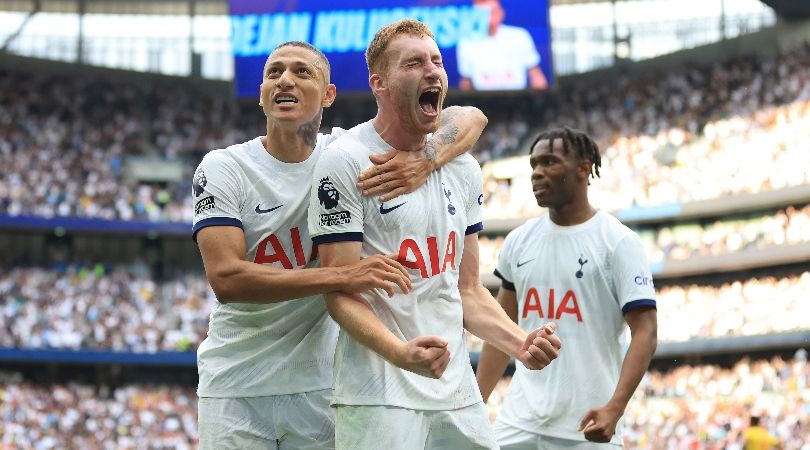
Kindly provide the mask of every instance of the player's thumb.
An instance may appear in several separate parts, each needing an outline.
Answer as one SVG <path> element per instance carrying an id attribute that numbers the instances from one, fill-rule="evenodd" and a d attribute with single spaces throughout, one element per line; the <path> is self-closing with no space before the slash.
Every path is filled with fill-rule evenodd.
<path id="1" fill-rule="evenodd" d="M 380 154 L 373 154 L 368 156 L 371 162 L 378 165 L 383 164 L 388 161 L 392 159 L 396 154 L 396 149 L 388 152 Z"/>
<path id="2" fill-rule="evenodd" d="M 422 336 L 415 339 L 414 342 L 417 346 L 425 348 L 436 347 L 446 347 L 448 343 L 445 339 L 437 336 Z"/>
<path id="3" fill-rule="evenodd" d="M 548 322 L 542 328 L 546 335 L 550 335 L 555 333 L 557 329 L 557 326 L 555 322 Z"/>
<path id="4" fill-rule="evenodd" d="M 578 431 L 583 431 L 586 427 L 595 417 L 595 411 L 593 410 L 589 410 L 585 415 L 581 421 L 578 428 Z"/>

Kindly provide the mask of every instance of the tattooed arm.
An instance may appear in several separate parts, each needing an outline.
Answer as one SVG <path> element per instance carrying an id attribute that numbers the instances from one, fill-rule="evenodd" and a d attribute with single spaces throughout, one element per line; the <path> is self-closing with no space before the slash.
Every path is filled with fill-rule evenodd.
<path id="1" fill-rule="evenodd" d="M 403 194 L 412 192 L 424 184 L 431 172 L 441 167 L 449 161 L 467 151 L 477 141 L 488 121 L 486 117 L 478 108 L 470 107 L 450 106 L 441 112 L 440 128 L 433 134 L 426 144 L 424 152 L 404 152 L 395 150 L 381 155 L 373 155 L 369 158 L 376 165 L 360 174 L 358 186 L 366 196 L 384 194 L 379 199 L 384 202 Z"/>

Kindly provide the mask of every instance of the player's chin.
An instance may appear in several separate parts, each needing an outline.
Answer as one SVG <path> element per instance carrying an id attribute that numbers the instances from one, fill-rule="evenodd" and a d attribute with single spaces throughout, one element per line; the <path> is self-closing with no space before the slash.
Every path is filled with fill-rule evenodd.
<path id="1" fill-rule="evenodd" d="M 414 123 L 420 132 L 424 134 L 433 133 L 437 131 L 439 127 L 440 123 L 438 115 L 427 115 L 423 113 L 420 108 L 416 113 L 416 115 Z"/>
<path id="2" fill-rule="evenodd" d="M 535 195 L 535 196 L 538 206 L 545 208 L 549 208 L 552 204 L 552 203 L 548 197 L 542 196 Z"/>

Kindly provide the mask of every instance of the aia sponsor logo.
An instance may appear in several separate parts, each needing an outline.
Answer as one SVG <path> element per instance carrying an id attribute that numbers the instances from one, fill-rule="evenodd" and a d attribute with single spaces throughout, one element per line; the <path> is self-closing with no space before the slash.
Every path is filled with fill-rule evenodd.
<path id="1" fill-rule="evenodd" d="M 432 236 L 428 237 L 424 245 L 411 238 L 403 240 L 400 245 L 397 260 L 405 267 L 419 271 L 422 278 L 426 279 L 444 272 L 449 268 L 452 270 L 457 270 L 456 252 L 456 231 L 451 231 L 448 235 L 444 248 L 444 253 L 440 262 L 439 253 L 439 242 L 436 236 Z"/>
<path id="2" fill-rule="evenodd" d="M 317 246 L 313 245 L 309 259 L 307 260 L 302 243 L 300 231 L 298 227 L 294 227 L 290 229 L 290 240 L 292 244 L 292 255 L 288 255 L 279 238 L 276 234 L 271 234 L 266 237 L 259 243 L 256 254 L 254 259 L 254 263 L 263 264 L 268 264 L 279 263 L 284 269 L 293 269 L 293 265 L 290 256 L 292 256 L 297 267 L 302 267 L 306 265 L 308 261 L 314 261 L 318 258 Z"/>
<path id="3" fill-rule="evenodd" d="M 576 318 L 577 322 L 583 322 L 578 299 L 574 291 L 569 289 L 565 291 L 559 303 L 556 303 L 555 292 L 554 288 L 549 289 L 548 294 L 542 298 L 537 288 L 532 287 L 527 292 L 524 301 L 522 312 L 522 318 L 527 318 L 531 314 L 535 314 L 540 318 L 559 320 L 565 315 L 570 315 Z"/>

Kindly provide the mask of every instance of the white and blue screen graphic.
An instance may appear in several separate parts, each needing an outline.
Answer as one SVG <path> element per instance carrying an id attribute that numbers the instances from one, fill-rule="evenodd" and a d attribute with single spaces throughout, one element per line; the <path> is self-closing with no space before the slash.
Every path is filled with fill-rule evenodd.
<path id="1" fill-rule="evenodd" d="M 358 0 L 353 1 L 301 0 L 276 1 L 266 0 L 230 0 L 232 50 L 234 55 L 236 95 L 242 97 L 257 97 L 265 59 L 277 45 L 292 40 L 308 42 L 320 49 L 328 58 L 332 68 L 331 79 L 341 92 L 369 91 L 367 69 L 364 56 L 365 49 L 377 31 L 384 26 L 399 19 L 410 18 L 420 20 L 431 29 L 442 52 L 451 88 L 470 90 L 542 89 L 550 85 L 553 77 L 547 0 Z"/>

